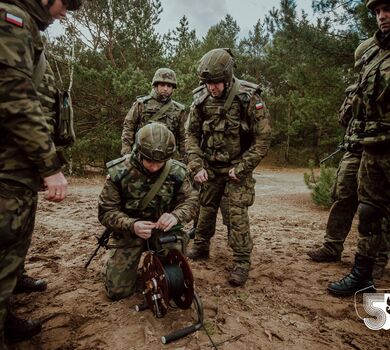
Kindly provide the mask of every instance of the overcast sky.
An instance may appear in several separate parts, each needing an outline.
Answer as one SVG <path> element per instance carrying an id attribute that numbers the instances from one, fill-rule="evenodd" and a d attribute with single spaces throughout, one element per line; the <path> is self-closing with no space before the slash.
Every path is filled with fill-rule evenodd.
<path id="1" fill-rule="evenodd" d="M 241 29 L 240 36 L 246 36 L 249 30 L 253 28 L 258 19 L 263 19 L 266 14 L 274 7 L 279 8 L 279 1 L 263 0 L 161 0 L 163 11 L 161 15 L 161 20 L 157 27 L 158 32 L 162 34 L 174 29 L 178 26 L 180 18 L 185 14 L 189 21 L 189 25 L 191 29 L 195 29 L 198 38 L 202 38 L 206 33 L 210 26 L 217 24 L 226 14 L 230 14 L 237 22 Z M 296 0 L 299 15 L 302 9 L 312 17 L 311 4 L 312 0 Z M 49 30 L 50 35 L 58 35 L 61 31 L 61 27 L 57 21 Z"/>

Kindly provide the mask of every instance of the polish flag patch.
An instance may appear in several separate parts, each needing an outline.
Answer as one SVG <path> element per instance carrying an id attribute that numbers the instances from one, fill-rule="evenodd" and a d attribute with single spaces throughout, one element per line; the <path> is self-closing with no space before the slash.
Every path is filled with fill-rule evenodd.
<path id="1" fill-rule="evenodd" d="M 264 108 L 264 104 L 260 102 L 257 102 L 255 106 L 256 110 L 260 110 Z"/>
<path id="2" fill-rule="evenodd" d="M 23 27 L 23 19 L 17 16 L 10 13 L 6 13 L 6 14 L 5 18 L 6 22 L 11 23 L 19 27 Z"/>

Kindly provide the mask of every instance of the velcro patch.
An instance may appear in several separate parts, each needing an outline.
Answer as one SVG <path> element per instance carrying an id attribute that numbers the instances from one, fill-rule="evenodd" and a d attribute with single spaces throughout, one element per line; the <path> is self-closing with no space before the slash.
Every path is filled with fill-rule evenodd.
<path id="1" fill-rule="evenodd" d="M 23 19 L 17 16 L 7 12 L 5 16 L 5 18 L 6 22 L 11 23 L 19 27 L 23 27 Z"/>

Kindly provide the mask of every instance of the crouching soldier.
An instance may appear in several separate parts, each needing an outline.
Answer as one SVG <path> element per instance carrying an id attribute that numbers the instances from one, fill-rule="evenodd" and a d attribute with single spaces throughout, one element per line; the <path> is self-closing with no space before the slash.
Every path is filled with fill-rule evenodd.
<path id="1" fill-rule="evenodd" d="M 100 195 L 99 200 L 98 216 L 101 223 L 114 233 L 109 242 L 110 253 L 103 272 L 105 286 L 108 297 L 114 300 L 122 299 L 132 294 L 135 290 L 138 266 L 142 252 L 146 250 L 148 243 L 156 232 L 168 232 L 174 225 L 186 223 L 193 219 L 197 209 L 197 194 L 190 182 L 185 165 L 178 161 L 171 159 L 176 150 L 174 134 L 162 123 L 151 123 L 141 128 L 136 135 L 135 147 L 132 153 L 123 157 L 108 163 L 108 178 Z"/>

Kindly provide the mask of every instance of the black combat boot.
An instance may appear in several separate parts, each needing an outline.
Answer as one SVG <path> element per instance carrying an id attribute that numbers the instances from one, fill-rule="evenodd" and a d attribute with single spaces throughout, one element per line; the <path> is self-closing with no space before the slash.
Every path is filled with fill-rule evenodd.
<path id="1" fill-rule="evenodd" d="M 330 293 L 339 296 L 350 296 L 359 290 L 367 288 L 364 292 L 371 292 L 375 291 L 374 282 L 373 284 L 372 275 L 375 259 L 374 259 L 357 254 L 355 256 L 355 263 L 350 273 L 345 277 L 339 281 L 330 283 L 327 288 Z"/>
<path id="2" fill-rule="evenodd" d="M 313 261 L 318 262 L 337 262 L 341 260 L 341 255 L 331 254 L 328 250 L 323 247 L 320 248 L 311 250 L 307 252 L 307 254 Z"/>
<path id="3" fill-rule="evenodd" d="M 47 288 L 47 283 L 45 280 L 41 279 L 37 279 L 26 275 L 21 275 L 23 276 L 18 277 L 17 283 L 15 288 L 13 292 L 15 294 L 21 293 L 42 292 L 46 290 Z"/>
<path id="4" fill-rule="evenodd" d="M 40 333 L 42 328 L 42 323 L 38 320 L 30 320 L 22 319 L 16 316 L 12 311 L 8 310 L 4 326 L 4 337 L 8 342 L 13 343 L 22 341 L 27 340 Z"/>
<path id="5" fill-rule="evenodd" d="M 205 248 L 197 247 L 194 245 L 191 250 L 187 253 L 187 257 L 193 260 L 197 260 L 208 259 L 209 257 L 209 248 Z"/>
<path id="6" fill-rule="evenodd" d="M 249 274 L 249 269 L 239 266 L 234 266 L 230 273 L 228 280 L 229 283 L 234 286 L 243 286 L 246 282 L 248 278 Z"/>

